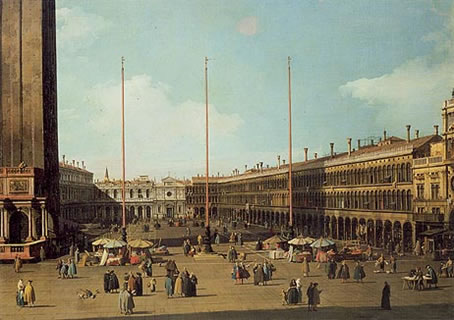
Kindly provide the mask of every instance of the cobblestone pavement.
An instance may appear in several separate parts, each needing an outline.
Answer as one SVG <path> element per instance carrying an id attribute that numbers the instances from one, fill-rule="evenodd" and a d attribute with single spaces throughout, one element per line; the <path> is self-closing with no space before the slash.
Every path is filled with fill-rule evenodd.
<path id="1" fill-rule="evenodd" d="M 251 279 L 242 285 L 235 285 L 231 279 L 231 265 L 220 255 L 197 258 L 185 257 L 180 247 L 174 247 L 169 250 L 180 269 L 186 268 L 197 275 L 199 281 L 197 297 L 167 299 L 164 290 L 164 268 L 154 264 L 153 271 L 158 283 L 158 292 L 150 294 L 145 286 L 145 296 L 135 298 L 136 307 L 132 316 L 121 316 L 118 307 L 118 294 L 100 294 L 93 300 L 79 300 L 76 294 L 78 289 L 103 290 L 103 275 L 108 267 L 86 267 L 78 269 L 78 278 L 72 279 L 58 280 L 54 260 L 33 264 L 25 264 L 21 273 L 15 274 L 11 264 L 0 265 L 0 319 L 123 319 L 127 318 L 144 319 L 332 319 L 447 319 L 454 317 L 454 278 L 440 278 L 438 289 L 431 289 L 419 292 L 402 288 L 402 278 L 409 269 L 431 263 L 437 270 L 438 263 L 412 257 L 402 257 L 398 262 L 398 274 L 374 274 L 374 262 L 366 262 L 365 269 L 367 276 L 364 283 L 356 283 L 351 280 L 344 284 L 339 280 L 328 280 L 324 272 L 324 268 L 317 269 L 315 263 L 311 263 L 310 277 L 303 279 L 300 264 L 286 262 L 282 260 L 273 262 L 277 268 L 273 281 L 268 286 L 254 286 Z M 308 312 L 304 300 L 302 305 L 294 306 L 282 306 L 280 291 L 287 288 L 291 278 L 302 278 L 304 292 L 310 282 L 318 282 L 321 290 L 321 304 L 318 312 Z M 26 280 L 32 279 L 37 295 L 37 305 L 33 308 L 18 308 L 15 304 L 15 295 L 16 285 L 19 278 Z M 391 311 L 382 311 L 379 307 L 384 280 L 391 284 Z M 239 251 L 248 253 L 247 258 L 248 263 L 264 259 L 265 252 L 253 252 L 253 242 L 245 244 Z M 184 234 L 184 228 L 164 228 L 157 236 L 175 239 Z M 113 267 L 120 279 L 124 272 L 138 271 L 136 266 Z M 225 254 L 228 244 L 213 247 L 217 251 Z M 353 262 L 349 262 L 351 272 L 353 269 Z"/>

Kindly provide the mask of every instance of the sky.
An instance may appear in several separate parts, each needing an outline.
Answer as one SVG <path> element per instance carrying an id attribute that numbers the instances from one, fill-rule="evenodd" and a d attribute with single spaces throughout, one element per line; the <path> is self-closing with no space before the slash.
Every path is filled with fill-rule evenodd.
<path id="1" fill-rule="evenodd" d="M 159 179 L 168 175 L 187 178 L 205 173 L 205 105 L 204 58 L 209 57 L 208 67 L 210 142 L 210 174 L 230 175 L 235 167 L 241 172 L 259 162 L 275 167 L 277 155 L 288 160 L 288 82 L 287 57 L 291 55 L 293 150 L 293 162 L 303 161 L 303 147 L 309 147 L 309 156 L 328 154 L 330 141 L 335 143 L 335 152 L 347 150 L 347 138 L 377 140 L 385 130 L 391 135 L 405 137 L 407 124 L 420 131 L 420 135 L 432 134 L 434 124 L 441 124 L 441 107 L 444 100 L 450 98 L 454 80 L 454 8 L 453 1 L 399 0 L 311 0 L 306 1 L 222 0 L 57 0 L 57 41 L 59 134 L 60 156 L 65 155 L 68 160 L 85 161 L 88 170 L 102 179 L 106 166 L 112 178 L 121 178 L 121 56 L 125 57 L 126 178 L 145 175 Z"/>

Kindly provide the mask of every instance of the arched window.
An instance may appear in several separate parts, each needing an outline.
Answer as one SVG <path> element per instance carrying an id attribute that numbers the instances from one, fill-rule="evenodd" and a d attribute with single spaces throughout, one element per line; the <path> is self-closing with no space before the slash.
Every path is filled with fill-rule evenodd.
<path id="1" fill-rule="evenodd" d="M 130 198 L 133 198 L 134 196 L 134 194 L 133 189 L 130 189 Z"/>

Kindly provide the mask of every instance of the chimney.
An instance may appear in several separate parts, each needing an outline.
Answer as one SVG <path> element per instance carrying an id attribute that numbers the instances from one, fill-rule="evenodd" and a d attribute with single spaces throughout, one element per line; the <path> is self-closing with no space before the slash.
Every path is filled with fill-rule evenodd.
<path id="1" fill-rule="evenodd" d="M 308 149 L 306 146 L 304 149 L 304 161 L 308 161 Z"/>
<path id="2" fill-rule="evenodd" d="M 75 160 L 72 160 L 72 165 L 74 168 L 75 164 Z"/>
<path id="3" fill-rule="evenodd" d="M 352 148 L 351 141 L 352 143 L 352 138 L 348 138 L 347 140 L 348 146 L 348 154 L 350 157 L 351 153 L 351 148 L 352 150 L 351 146 Z"/>
<path id="4" fill-rule="evenodd" d="M 407 133 L 407 142 L 410 142 L 410 133 L 411 125 L 406 125 Z"/>
<path id="5" fill-rule="evenodd" d="M 260 162 L 260 172 L 264 171 L 263 170 L 263 162 Z"/>
<path id="6" fill-rule="evenodd" d="M 245 173 L 247 170 L 247 165 L 245 165 Z"/>
<path id="7" fill-rule="evenodd" d="M 415 138 L 418 139 L 419 137 L 419 130 L 415 130 Z"/>
<path id="8" fill-rule="evenodd" d="M 65 164 L 65 155 L 62 156 L 63 164 Z"/>
<path id="9" fill-rule="evenodd" d="M 314 159 L 317 159 L 318 155 L 316 151 L 314 154 Z"/>
<path id="10" fill-rule="evenodd" d="M 77 161 L 77 166 L 79 169 L 79 161 Z"/>
<path id="11" fill-rule="evenodd" d="M 268 165 L 267 163 L 266 168 L 269 169 L 269 164 Z"/>
<path id="12" fill-rule="evenodd" d="M 280 169 L 280 155 L 278 155 L 277 158 L 278 164 L 277 168 Z"/>
<path id="13" fill-rule="evenodd" d="M 286 160 L 284 159 L 282 160 L 283 164 L 284 166 L 285 164 Z"/>
<path id="14" fill-rule="evenodd" d="M 387 133 L 386 130 L 384 130 L 383 135 L 383 141 L 386 141 L 387 137 Z"/>
<path id="15" fill-rule="evenodd" d="M 374 140 L 372 138 L 371 140 L 371 144 L 373 147 L 374 144 Z"/>
<path id="16" fill-rule="evenodd" d="M 358 151 L 361 147 L 361 141 L 359 138 L 357 141 Z"/>
<path id="17" fill-rule="evenodd" d="M 83 160 L 82 163 L 82 168 L 85 169 L 85 164 Z"/>
<path id="18" fill-rule="evenodd" d="M 331 157 L 334 157 L 334 143 L 331 142 L 330 145 L 330 151 Z"/>
<path id="19" fill-rule="evenodd" d="M 439 135 L 439 126 L 438 125 L 434 125 L 435 133 L 435 135 Z"/>

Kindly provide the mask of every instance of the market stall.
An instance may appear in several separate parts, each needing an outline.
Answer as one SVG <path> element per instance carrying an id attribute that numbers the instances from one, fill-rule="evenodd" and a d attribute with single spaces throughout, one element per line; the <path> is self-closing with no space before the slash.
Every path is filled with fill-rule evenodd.
<path id="1" fill-rule="evenodd" d="M 100 266 L 106 265 L 109 266 L 115 266 L 122 265 L 123 263 L 123 257 L 126 251 L 126 247 L 127 243 L 123 241 L 119 240 L 111 240 L 111 241 L 104 245 L 104 251 L 101 259 Z"/>
<path id="2" fill-rule="evenodd" d="M 326 261 L 331 257 L 330 253 L 335 251 L 331 249 L 329 252 L 330 247 L 333 247 L 335 243 L 331 240 L 323 238 L 321 238 L 316 240 L 309 246 L 313 249 L 317 249 L 317 253 L 315 259 L 315 261 L 320 262 L 328 262 Z"/>
<path id="3" fill-rule="evenodd" d="M 284 243 L 286 243 L 286 240 L 281 237 L 277 235 L 275 235 L 263 241 L 264 249 L 270 250 L 269 255 L 270 259 L 283 259 L 285 256 L 285 252 L 282 248 Z"/>
<path id="4" fill-rule="evenodd" d="M 147 252 L 149 256 L 150 254 L 148 250 L 148 249 L 152 247 L 153 246 L 152 242 L 147 240 L 137 239 L 138 240 L 133 240 L 129 242 L 128 241 L 128 246 L 131 248 L 130 253 L 129 261 L 132 265 L 139 264 L 147 258 Z"/>
<path id="5" fill-rule="evenodd" d="M 302 262 L 305 257 L 307 261 L 311 261 L 312 259 L 312 249 L 310 246 L 315 240 L 314 238 L 308 237 L 299 236 L 289 241 L 288 244 L 291 245 L 289 252 L 289 254 L 292 254 L 292 258 L 291 261 L 296 262 Z"/>

